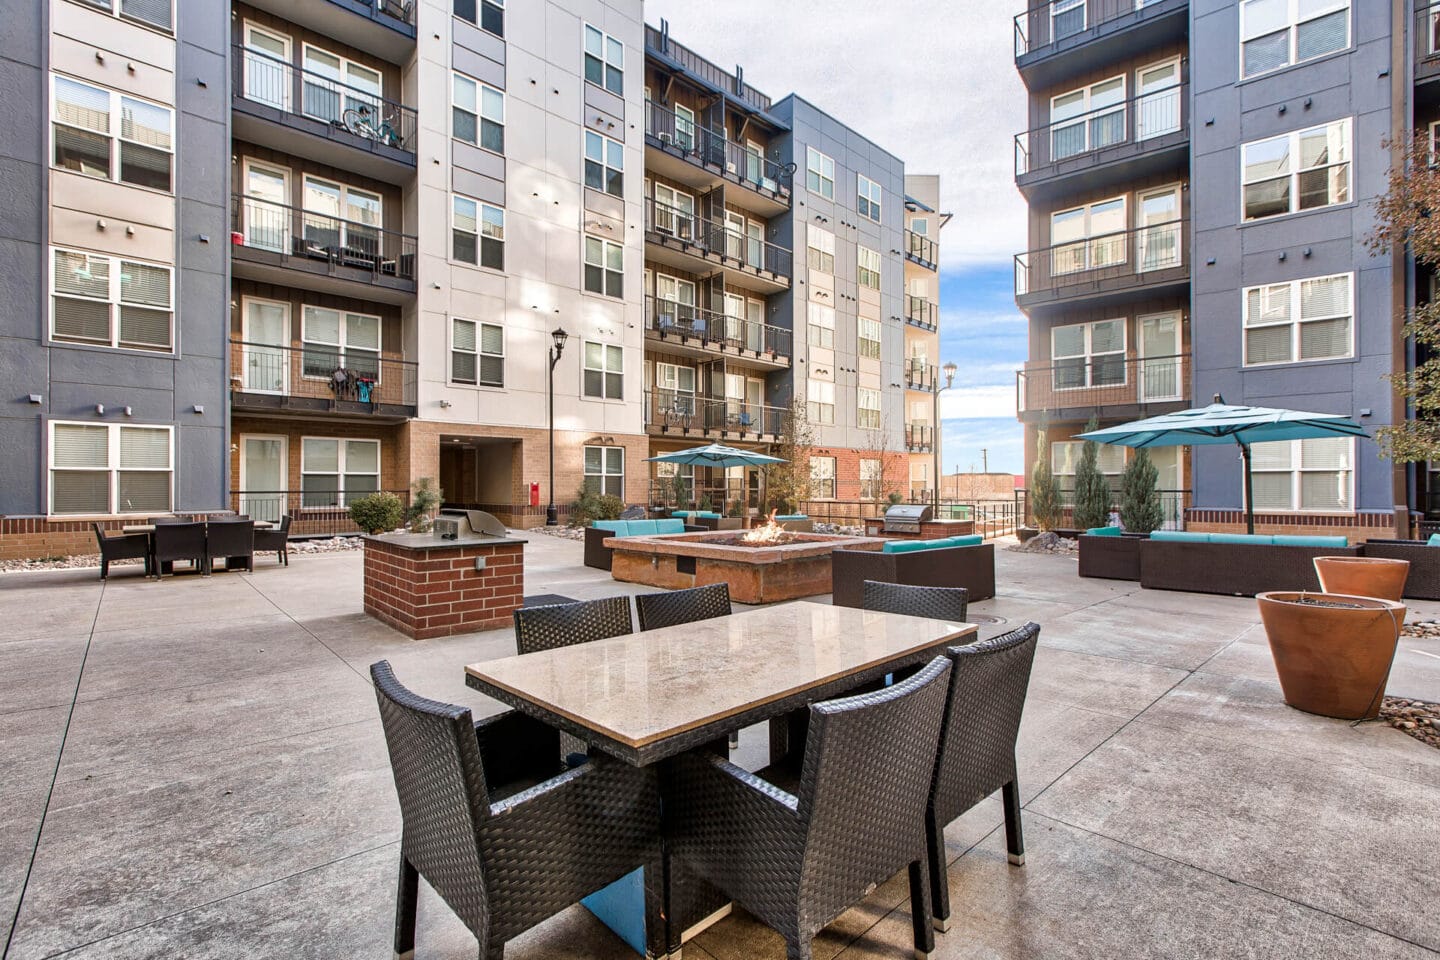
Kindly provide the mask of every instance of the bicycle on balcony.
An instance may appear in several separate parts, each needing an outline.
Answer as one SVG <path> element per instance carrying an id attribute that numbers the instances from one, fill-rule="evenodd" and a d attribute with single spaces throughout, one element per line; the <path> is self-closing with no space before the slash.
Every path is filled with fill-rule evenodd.
<path id="1" fill-rule="evenodd" d="M 399 120 L 393 107 L 387 110 L 388 116 L 378 112 L 366 104 L 344 110 L 340 123 L 347 131 L 357 136 L 398 149 L 403 147 L 403 138 L 394 122 Z"/>

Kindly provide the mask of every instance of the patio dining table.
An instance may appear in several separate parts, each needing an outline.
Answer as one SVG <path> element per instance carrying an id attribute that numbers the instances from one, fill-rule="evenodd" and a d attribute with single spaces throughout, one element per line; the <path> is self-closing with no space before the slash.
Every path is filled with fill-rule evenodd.
<path id="1" fill-rule="evenodd" d="M 694 749 L 722 748 L 730 732 L 772 719 L 772 760 L 789 751 L 783 718 L 811 703 L 843 695 L 896 671 L 926 663 L 948 646 L 971 642 L 978 629 L 973 625 L 808 602 L 797 602 L 746 611 L 729 616 L 468 665 L 466 684 L 634 766 L 649 766 Z M 643 904 L 636 876 L 628 898 L 610 889 L 586 901 L 587 907 L 643 954 Z M 724 903 L 695 892 L 695 882 L 683 896 L 676 895 L 676 878 L 671 876 L 666 896 L 682 900 L 666 909 L 672 948 Z"/>

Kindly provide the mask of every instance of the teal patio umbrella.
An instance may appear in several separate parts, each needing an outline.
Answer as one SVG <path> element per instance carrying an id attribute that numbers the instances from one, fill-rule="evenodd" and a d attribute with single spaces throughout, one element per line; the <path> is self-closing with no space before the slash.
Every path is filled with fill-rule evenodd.
<path id="1" fill-rule="evenodd" d="M 716 443 L 646 458 L 648 462 L 655 462 L 718 468 L 761 466 L 788 462 L 782 458 L 721 444 Z M 761 504 L 765 503 L 762 495 Z"/>
<path id="2" fill-rule="evenodd" d="M 1161 447 L 1234 443 L 1240 447 L 1244 468 L 1244 487 L 1248 533 L 1254 533 L 1254 516 L 1250 446 L 1255 443 L 1342 436 L 1369 437 L 1363 428 L 1350 418 L 1341 415 L 1225 404 L 1217 393 L 1212 403 L 1206 407 L 1191 409 L 1079 434 L 1077 439 L 1136 448 Z"/>

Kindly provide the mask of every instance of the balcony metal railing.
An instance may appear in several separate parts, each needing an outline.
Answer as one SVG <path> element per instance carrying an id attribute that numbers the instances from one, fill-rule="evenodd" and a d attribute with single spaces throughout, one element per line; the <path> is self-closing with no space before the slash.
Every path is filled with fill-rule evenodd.
<path id="1" fill-rule="evenodd" d="M 696 119 L 678 115 L 674 110 L 649 100 L 645 100 L 645 132 L 670 150 L 703 167 L 712 168 L 750 188 L 788 201 L 795 165 L 778 163 L 752 151 L 742 143 L 728 140 L 723 133 L 706 128 Z"/>
<path id="2" fill-rule="evenodd" d="M 662 432 L 683 435 L 703 434 L 709 432 L 759 436 L 779 436 L 786 408 L 750 403 L 741 400 L 708 398 L 688 392 L 665 388 L 655 388 L 644 393 L 644 410 L 645 426 Z"/>
<path id="3" fill-rule="evenodd" d="M 759 238 L 749 236 L 726 225 L 647 197 L 645 201 L 645 228 L 647 233 L 657 234 L 669 241 L 678 241 L 684 248 L 695 247 L 699 256 L 716 255 L 723 257 L 727 266 L 782 277 L 788 282 L 792 271 L 792 254 L 789 249 Z"/>
<path id="4" fill-rule="evenodd" d="M 415 0 L 376 0 L 376 9 L 379 13 L 396 19 L 408 25 L 414 25 L 415 7 Z"/>
<path id="5" fill-rule="evenodd" d="M 1033 366 L 1017 371 L 1017 409 L 1023 413 L 1182 401 L 1187 400 L 1190 354 L 1135 358 L 1117 354 L 1106 357 L 1081 357 Z"/>
<path id="6" fill-rule="evenodd" d="M 1068 160 L 1095 155 L 1110 148 L 1128 144 L 1142 145 L 1146 142 L 1185 129 L 1188 84 L 1182 83 L 1157 91 L 1153 91 L 1038 127 L 1015 136 L 1015 175 L 1019 177 Z"/>
<path id="7" fill-rule="evenodd" d="M 938 367 L 919 359 L 911 358 L 904 363 L 906 388 L 933 392 L 938 386 Z"/>
<path id="8" fill-rule="evenodd" d="M 1042 0 L 1014 18 L 1014 51 L 1016 59 L 1072 37 L 1155 4 L 1157 0 L 1113 0 Z"/>
<path id="9" fill-rule="evenodd" d="M 664 335 L 699 339 L 708 345 L 769 355 L 773 359 L 787 362 L 792 355 L 792 330 L 700 308 L 693 305 L 646 296 L 646 329 L 657 331 Z"/>
<path id="10" fill-rule="evenodd" d="M 1425 80 L 1440 75 L 1440 2 L 1426 3 L 1421 0 L 1416 0 L 1414 42 L 1415 75 L 1417 80 Z"/>
<path id="11" fill-rule="evenodd" d="M 418 114 L 414 109 L 276 58 L 237 43 L 234 47 L 232 89 L 234 98 L 270 107 L 286 113 L 308 117 L 349 133 L 372 144 L 390 147 L 414 155 Z"/>
<path id="12" fill-rule="evenodd" d="M 1185 514 L 1191 503 L 1192 491 L 1188 489 L 1158 489 L 1158 494 L 1163 518 L 1161 529 L 1172 530 L 1183 529 Z M 1060 476 L 1060 481 L 1071 486 L 1061 486 L 1057 491 L 1061 512 L 1060 527 L 1070 527 L 1073 523 L 1073 510 L 1075 495 L 1072 477 Z M 1034 522 L 1029 507 L 1029 491 L 1025 488 L 1019 488 L 1014 493 L 1015 513 L 1021 521 Z M 1118 506 L 1120 499 L 1120 476 L 1111 475 L 1106 478 L 1111 487 L 1114 506 Z"/>
<path id="13" fill-rule="evenodd" d="M 937 269 L 938 261 L 938 244 L 929 238 L 907 229 L 905 233 L 905 256 L 911 261 L 933 270 Z"/>
<path id="14" fill-rule="evenodd" d="M 310 343 L 294 346 L 282 346 L 231 339 L 230 372 L 232 390 L 247 393 L 336 401 L 351 401 L 375 410 L 383 406 L 415 406 L 418 377 L 416 362 L 385 357 L 377 351 Z"/>
<path id="15" fill-rule="evenodd" d="M 934 437 L 934 427 L 929 425 L 911 424 L 905 424 L 905 443 L 908 452 L 929 452 L 933 449 Z"/>
<path id="16" fill-rule="evenodd" d="M 715 88 L 734 95 L 743 101 L 763 111 L 769 111 L 772 99 L 755 88 L 743 82 L 742 78 L 712 63 L 669 37 L 668 33 L 647 24 L 645 31 L 646 47 L 657 51 L 675 61 L 696 77 Z"/>
<path id="17" fill-rule="evenodd" d="M 652 477 L 648 484 L 648 503 L 653 506 L 681 509 L 695 509 L 708 498 L 713 509 L 727 516 L 733 515 L 737 501 L 742 511 L 751 510 L 759 511 L 761 506 L 758 479 L 753 483 L 741 479 L 721 477 L 707 479 L 703 474 L 699 476 L 682 478 L 678 492 L 673 477 Z M 718 470 L 709 471 L 718 474 Z"/>
<path id="18" fill-rule="evenodd" d="M 1081 286 L 1096 289 L 1112 284 L 1116 286 L 1142 285 L 1151 277 L 1162 279 L 1170 276 L 1161 272 L 1185 268 L 1188 262 L 1187 221 L 1182 219 L 1068 242 L 1016 255 L 1014 271 L 1015 296 L 1053 296 L 1062 294 L 1067 288 Z"/>
<path id="19" fill-rule="evenodd" d="M 354 500 L 377 492 L 373 490 L 344 491 L 307 489 L 302 490 L 230 490 L 230 508 L 237 513 L 247 515 L 254 519 L 278 523 L 287 515 L 291 517 L 289 537 L 357 536 L 369 531 L 361 531 L 348 516 L 348 504 Z M 386 491 L 399 497 L 404 504 L 409 504 L 409 490 Z"/>
<path id="20" fill-rule="evenodd" d="M 905 297 L 905 322 L 931 332 L 938 330 L 938 305 L 925 298 L 908 294 Z"/>
<path id="21" fill-rule="evenodd" d="M 270 252 L 288 257 L 300 257 L 369 272 L 377 278 L 388 277 L 411 281 L 415 279 L 416 237 L 384 229 L 375 224 L 347 220 L 330 214 L 298 208 L 240 194 L 232 195 L 232 243 L 237 246 Z"/>

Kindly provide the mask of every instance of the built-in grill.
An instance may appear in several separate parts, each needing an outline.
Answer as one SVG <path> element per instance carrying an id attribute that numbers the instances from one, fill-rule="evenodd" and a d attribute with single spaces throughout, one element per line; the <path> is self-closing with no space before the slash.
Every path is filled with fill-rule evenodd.
<path id="1" fill-rule="evenodd" d="M 477 537 L 504 537 L 508 535 L 505 526 L 494 516 L 484 511 L 460 509 L 444 509 L 432 520 L 432 528 L 436 538 L 449 540 L 466 539 Z"/>
<path id="2" fill-rule="evenodd" d="M 920 534 L 921 523 L 933 520 L 932 506 L 916 504 L 896 504 L 888 508 L 885 514 L 883 533 Z"/>

